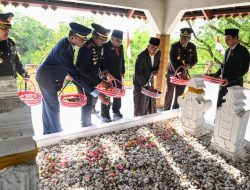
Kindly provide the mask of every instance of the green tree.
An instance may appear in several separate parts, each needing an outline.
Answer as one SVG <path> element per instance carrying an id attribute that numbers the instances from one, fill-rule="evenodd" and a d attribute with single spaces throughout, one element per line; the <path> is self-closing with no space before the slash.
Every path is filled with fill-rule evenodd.
<path id="1" fill-rule="evenodd" d="M 32 18 L 21 14 L 16 14 L 13 20 L 12 28 L 10 36 L 16 43 L 18 52 L 20 56 L 20 58 L 23 64 L 34 64 L 34 55 L 36 51 L 40 51 L 40 47 L 45 44 L 49 41 L 51 40 L 51 36 L 53 32 L 51 29 Z"/>
<path id="2" fill-rule="evenodd" d="M 67 37 L 70 30 L 69 24 L 65 22 L 61 22 L 58 26 L 53 32 L 50 38 L 50 40 L 45 43 L 40 45 L 39 48 L 34 54 L 33 60 L 35 64 L 40 64 L 47 56 L 52 49 L 63 37 Z M 84 25 L 90 28 L 92 28 L 91 25 L 91 23 L 96 22 L 101 23 L 97 21 L 98 20 L 94 17 L 83 17 L 77 16 L 73 18 L 73 22 L 76 22 Z M 77 52 L 76 53 L 77 55 Z"/>
<path id="3" fill-rule="evenodd" d="M 243 17 L 239 17 L 233 18 L 231 17 L 227 18 L 213 19 L 209 21 L 206 21 L 204 25 L 198 26 L 196 21 L 188 22 L 189 26 L 194 29 L 194 42 L 197 46 L 198 58 L 199 61 L 197 65 L 191 72 L 196 73 L 202 73 L 206 62 L 208 61 L 212 61 L 215 63 L 215 67 L 213 67 L 213 71 L 217 70 L 219 66 L 223 60 L 223 55 L 219 54 L 221 53 L 215 50 L 216 36 L 220 37 L 222 45 L 226 50 L 227 46 L 224 40 L 224 30 L 227 28 L 237 28 L 240 30 L 239 35 L 239 42 L 250 50 L 250 34 L 249 30 L 250 26 L 250 21 L 249 23 L 250 16 Z"/>
<path id="4" fill-rule="evenodd" d="M 147 27 L 148 23 L 144 21 L 142 21 L 139 26 L 135 30 L 131 35 L 130 33 L 130 44 L 131 52 L 131 56 L 130 60 L 127 56 L 127 42 L 124 40 L 123 42 L 125 58 L 125 68 L 126 66 L 125 79 L 127 81 L 132 81 L 136 59 L 139 54 L 145 49 L 147 48 L 148 43 L 150 36 L 150 34 Z M 132 39 L 131 37 L 132 35 Z"/>
<path id="5" fill-rule="evenodd" d="M 58 28 L 54 30 L 50 38 L 50 40 L 45 43 L 41 44 L 38 49 L 34 52 L 33 60 L 35 64 L 40 64 L 44 60 L 55 45 L 59 42 L 61 38 L 66 37 L 68 36 L 69 28 L 68 24 L 67 24 L 64 22 L 59 23 L 59 24 Z"/>
<path id="6" fill-rule="evenodd" d="M 125 52 L 125 59 L 126 69 L 125 76 L 125 80 L 132 80 L 133 75 L 134 73 L 134 69 L 137 56 L 146 48 L 150 37 L 149 36 L 149 32 L 145 30 L 136 30 L 133 34 L 133 38 L 130 40 L 131 54 L 132 55 L 130 59 L 128 59 L 127 54 L 127 50 L 128 49 L 124 48 L 125 49 L 124 54 Z M 124 46 L 125 47 L 126 47 L 126 42 L 123 42 Z"/>

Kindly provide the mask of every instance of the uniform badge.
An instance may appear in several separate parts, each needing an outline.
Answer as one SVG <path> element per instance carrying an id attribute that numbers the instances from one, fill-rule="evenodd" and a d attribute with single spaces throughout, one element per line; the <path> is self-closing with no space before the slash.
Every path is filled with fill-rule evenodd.
<path id="1" fill-rule="evenodd" d="M 4 63 L 3 62 L 3 59 L 1 57 L 0 59 L 0 64 Z"/>
<path id="2" fill-rule="evenodd" d="M 180 54 L 177 58 L 177 60 L 180 60 L 181 59 Z"/>
<path id="3" fill-rule="evenodd" d="M 189 49 L 189 52 L 192 52 L 192 49 Z"/>
<path id="4" fill-rule="evenodd" d="M 12 20 L 13 16 L 9 16 L 7 19 L 8 23 L 9 22 Z"/>

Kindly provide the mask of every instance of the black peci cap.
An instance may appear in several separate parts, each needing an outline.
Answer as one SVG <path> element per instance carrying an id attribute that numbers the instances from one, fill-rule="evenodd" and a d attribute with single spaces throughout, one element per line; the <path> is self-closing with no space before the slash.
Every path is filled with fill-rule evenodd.
<path id="1" fill-rule="evenodd" d="M 156 46 L 159 46 L 160 44 L 160 39 L 153 37 L 151 37 L 149 41 L 149 44 Z"/>
<path id="2" fill-rule="evenodd" d="M 119 30 L 113 30 L 112 35 L 114 37 L 121 39 L 123 39 L 123 32 Z"/>
<path id="3" fill-rule="evenodd" d="M 232 28 L 230 29 L 225 29 L 225 35 L 229 35 L 233 37 L 238 36 L 239 30 L 239 29 Z"/>
<path id="4" fill-rule="evenodd" d="M 87 39 L 87 35 L 91 33 L 92 30 L 90 28 L 86 27 L 83 25 L 73 22 L 72 21 L 69 25 L 72 31 L 76 33 L 76 35 L 80 37 L 81 39 L 85 40 Z"/>

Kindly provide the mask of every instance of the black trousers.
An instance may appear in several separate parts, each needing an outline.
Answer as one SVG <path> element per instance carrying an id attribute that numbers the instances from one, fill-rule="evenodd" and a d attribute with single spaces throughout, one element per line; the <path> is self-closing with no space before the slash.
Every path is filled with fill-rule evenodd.
<path id="1" fill-rule="evenodd" d="M 120 112 L 121 104 L 121 98 L 111 98 L 113 99 L 112 104 L 112 109 L 113 113 L 118 113 Z M 101 116 L 105 117 L 108 116 L 109 116 L 109 112 L 111 105 L 110 103 L 108 106 L 104 104 L 101 104 Z M 117 75 L 118 74 L 110 72 L 112 73 L 109 73 L 116 79 L 119 81 L 123 81 L 122 80 L 121 76 L 117 76 Z M 116 81 L 113 85 L 118 88 L 121 88 L 122 87 L 120 83 Z"/>
<path id="2" fill-rule="evenodd" d="M 182 95 L 184 91 L 186 86 L 178 85 L 176 85 L 170 82 L 170 75 L 167 75 L 167 79 L 166 84 L 167 82 L 167 88 L 165 96 L 164 109 L 165 110 L 170 110 L 171 106 L 172 100 L 174 98 L 173 109 L 175 109 L 179 108 L 179 103 L 178 105 L 177 100 L 178 96 Z M 174 97 L 173 97 L 174 91 L 174 87 L 175 89 L 175 97 Z"/>
<path id="3" fill-rule="evenodd" d="M 134 116 L 141 116 L 149 114 L 152 114 L 157 112 L 156 103 L 156 99 L 149 97 L 141 93 L 141 87 L 136 87 L 135 85 L 133 93 L 134 107 Z"/>
<path id="4" fill-rule="evenodd" d="M 90 125 L 92 125 L 91 120 L 91 109 L 92 111 L 93 102 L 95 97 L 92 96 L 92 95 L 85 91 L 85 93 L 87 97 L 87 102 L 85 106 L 81 107 L 81 123 L 82 127 L 92 126 Z M 78 93 L 83 93 L 83 89 L 80 86 L 76 85 L 77 87 Z"/>
<path id="5" fill-rule="evenodd" d="M 121 98 L 113 98 L 112 107 L 113 113 L 118 113 L 120 112 L 121 104 Z M 105 117 L 108 116 L 109 116 L 109 112 L 111 105 L 109 104 L 110 105 L 101 104 L 101 116 Z"/>
<path id="6" fill-rule="evenodd" d="M 217 103 L 217 108 L 222 106 L 222 103 L 226 102 L 225 101 L 223 98 L 227 93 L 228 92 L 227 87 L 223 87 L 221 86 L 219 90 L 218 98 Z"/>
<path id="7" fill-rule="evenodd" d="M 98 97 L 93 97 L 92 106 L 92 110 L 95 110 L 95 107 L 98 100 Z"/>
<path id="8" fill-rule="evenodd" d="M 92 125 L 91 120 L 91 115 L 92 105 L 93 99 L 94 97 L 90 94 L 87 92 L 85 92 L 85 93 L 87 97 L 87 104 L 85 106 L 81 107 L 81 123 L 82 127 L 86 127 Z"/>
<path id="9" fill-rule="evenodd" d="M 242 79 L 238 79 L 240 80 L 233 82 L 235 83 L 232 83 L 228 86 L 225 87 L 221 86 L 220 85 L 219 91 L 217 103 L 217 108 L 222 106 L 222 102 L 223 104 L 226 100 L 223 99 L 223 98 L 227 93 L 228 92 L 227 87 L 228 87 L 238 85 L 242 87 L 243 87 L 243 77 Z"/>

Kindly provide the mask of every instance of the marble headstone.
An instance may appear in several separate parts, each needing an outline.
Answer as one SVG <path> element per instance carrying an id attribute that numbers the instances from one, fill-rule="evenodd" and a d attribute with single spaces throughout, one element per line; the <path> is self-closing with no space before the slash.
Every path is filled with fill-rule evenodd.
<path id="1" fill-rule="evenodd" d="M 197 137 L 201 136 L 208 132 L 204 127 L 205 123 L 204 115 L 207 110 L 212 106 L 212 104 L 211 100 L 205 100 L 204 98 L 205 94 L 204 90 L 205 86 L 202 78 L 192 78 L 187 85 L 188 89 L 188 90 L 183 96 L 179 96 L 177 100 L 181 108 L 181 120 L 183 128 L 185 131 Z"/>
<path id="2" fill-rule="evenodd" d="M 232 158 L 245 157 L 244 147 L 245 145 L 245 138 L 246 129 L 248 122 L 250 111 L 244 109 L 245 103 L 242 101 L 246 99 L 246 97 L 243 92 L 243 88 L 239 86 L 228 87 L 228 93 L 223 98 L 227 100 L 217 110 L 215 122 L 214 133 L 212 137 L 212 146 L 217 150 Z"/>
<path id="3" fill-rule="evenodd" d="M 32 124 L 31 113 L 31 109 L 20 100 L 18 96 L 18 92 L 16 80 L 11 77 L 0 77 L 0 145 L 0 190 L 38 190 L 38 167 L 35 161 L 36 151 L 36 145 L 33 139 L 34 132 Z M 18 165 L 17 163 L 22 163 L 22 165 Z"/>
<path id="4" fill-rule="evenodd" d="M 19 98 L 17 94 L 17 87 L 16 80 L 11 77 L 0 77 L 0 136 L 0 157 L 23 152 L 30 151 L 35 149 L 35 142 L 32 137 L 34 134 L 33 125 L 32 127 L 31 111 L 30 107 L 26 106 Z"/>

